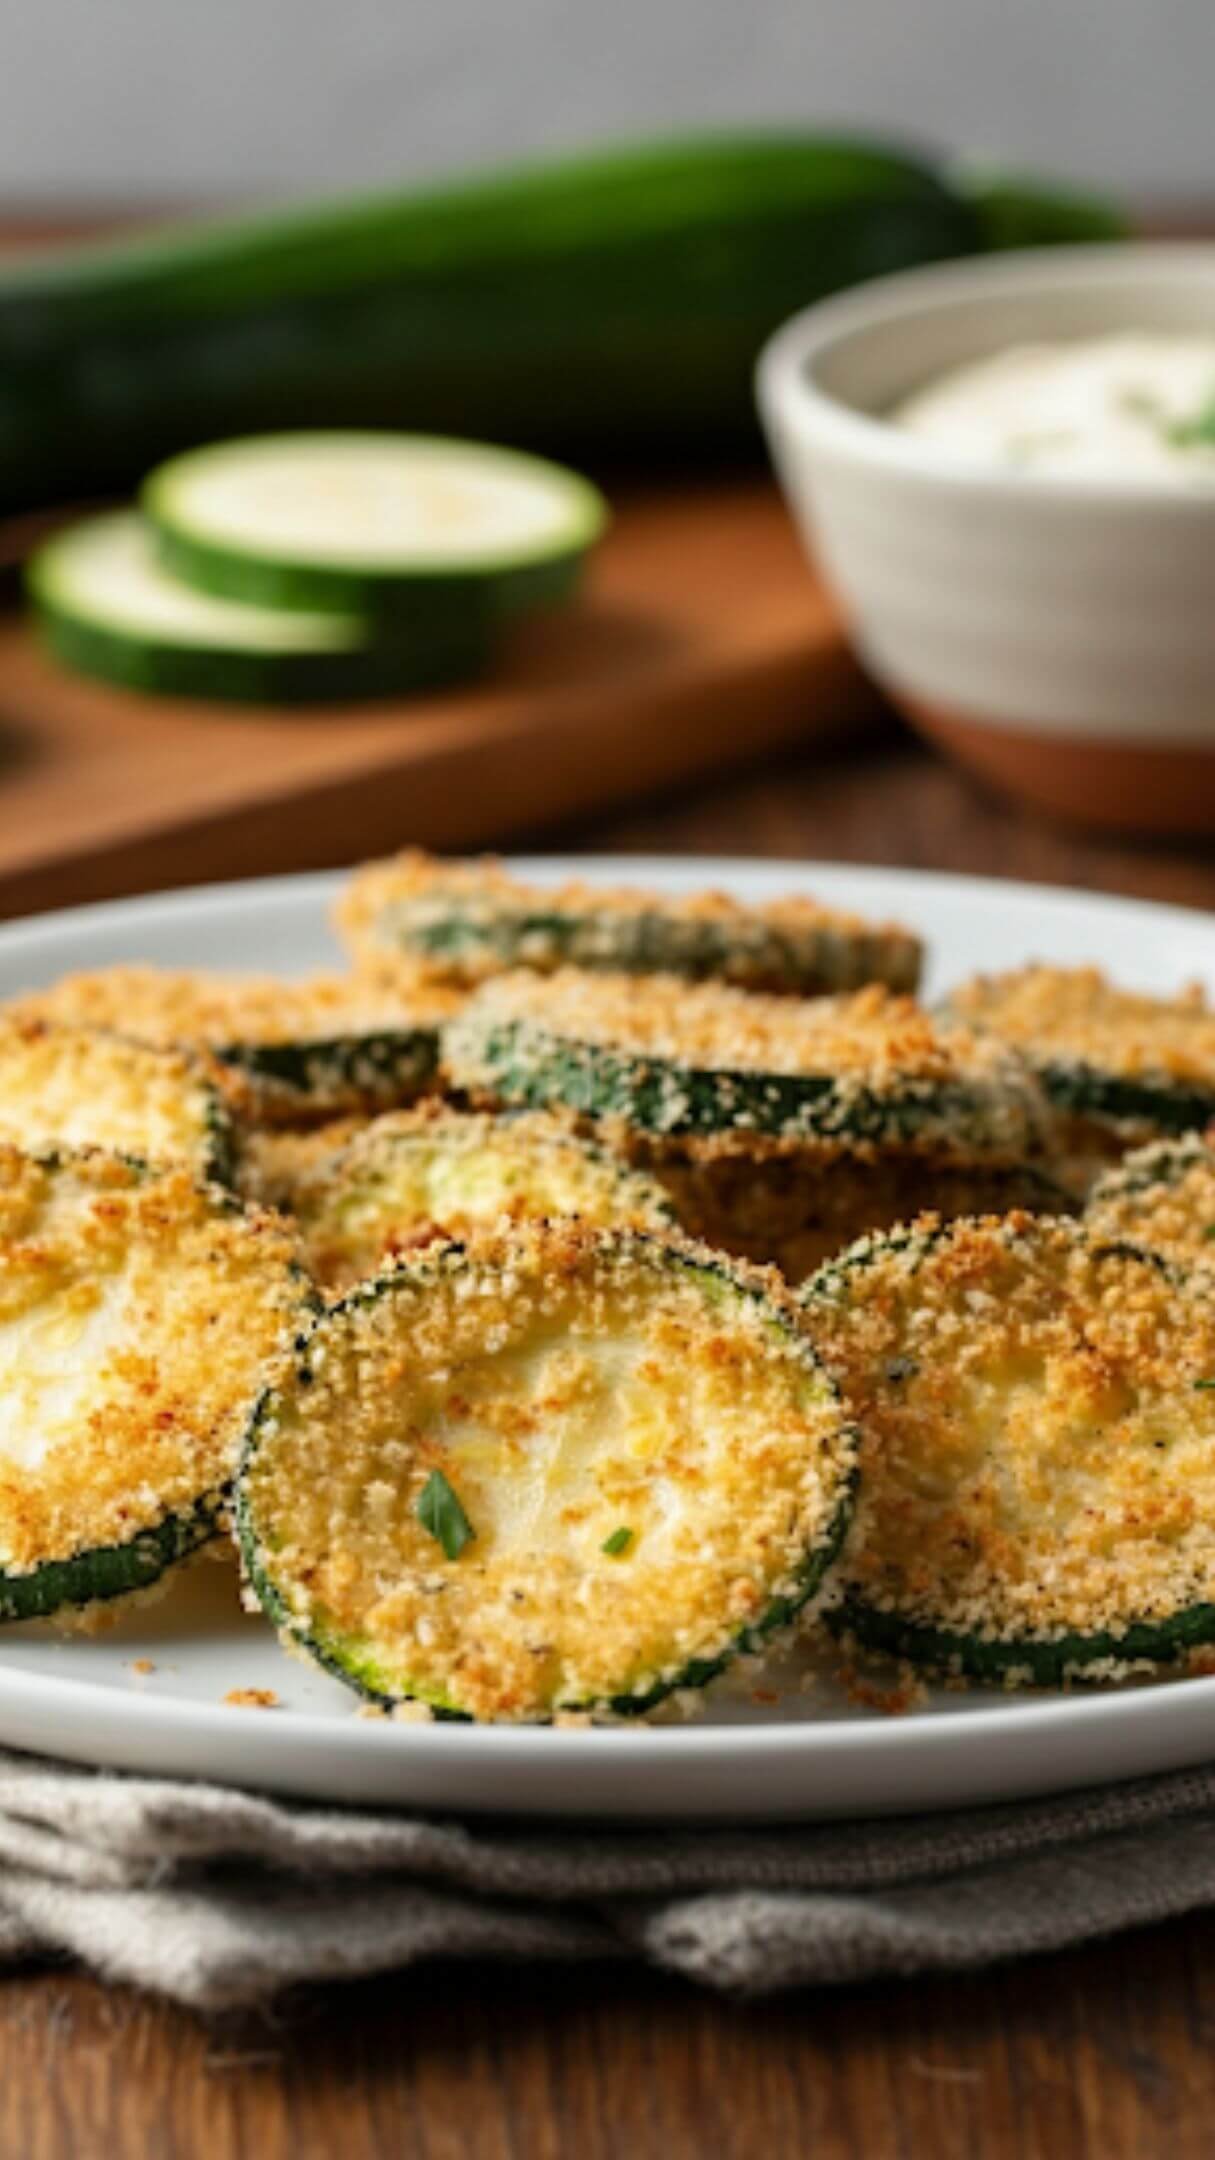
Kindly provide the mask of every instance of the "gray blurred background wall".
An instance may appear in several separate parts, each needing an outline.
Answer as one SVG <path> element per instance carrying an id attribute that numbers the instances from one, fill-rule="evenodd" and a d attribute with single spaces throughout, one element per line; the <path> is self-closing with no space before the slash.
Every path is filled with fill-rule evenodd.
<path id="1" fill-rule="evenodd" d="M 870 125 L 1121 186 L 1142 201 L 1212 197 L 1215 187 L 1211 113 L 1215 88 L 1215 0 L 0 0 L 0 202 L 12 205 L 243 197 L 370 181 L 608 135 L 724 121 L 788 120 Z"/>

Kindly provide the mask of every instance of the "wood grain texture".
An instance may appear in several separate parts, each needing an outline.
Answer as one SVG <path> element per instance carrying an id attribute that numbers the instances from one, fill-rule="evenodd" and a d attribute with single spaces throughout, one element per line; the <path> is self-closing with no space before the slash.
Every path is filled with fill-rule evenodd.
<path id="1" fill-rule="evenodd" d="M 965 1977 L 801 1993 L 766 2004 L 724 2003 L 628 1968 L 547 1972 L 433 1966 L 395 1979 L 305 1995 L 267 2017 L 216 2025 L 61 1970 L 0 1978 L 0 2155 L 40 2160 L 376 2160 L 856 2160 L 1210 2160 L 1215 2102 L 1215 1915 L 1202 1915 L 1082 1950 Z M 1215 908 L 1215 852 L 1077 836 L 1027 818 L 891 732 L 858 756 L 822 749 L 611 818 L 528 833 L 567 847 L 817 857 L 1035 879 Z M 211 872 L 171 852 L 144 865 L 146 883 Z M 749 704 L 734 713 L 740 747 L 752 742 Z M 259 868 L 254 835 L 244 856 L 234 841 L 237 868 Z M 53 904 L 61 890 L 53 881 L 28 905 Z M 106 874 L 134 880 L 140 867 L 129 859 Z M 333 859 L 320 833 L 316 860 Z"/>
<path id="2" fill-rule="evenodd" d="M 772 484 L 753 476 L 654 495 L 623 491 L 581 605 L 521 626 L 484 682 L 414 699 L 297 712 L 144 696 L 71 677 L 48 660 L 18 612 L 0 621 L 0 909 L 8 915 L 150 886 L 294 869 L 387 850 L 407 838 L 438 846 L 484 845 L 529 825 L 599 806 L 799 740 L 820 739 L 857 724 L 877 703 L 845 648 L 835 607 L 812 580 Z"/>
<path id="3" fill-rule="evenodd" d="M 62 2160 L 102 2151 L 116 2160 L 474 2160 L 1007 2160 L 1209 2160 L 1215 2104 L 1215 1916 L 1201 1916 L 1067 1954 L 964 1977 L 804 1992 L 766 2004 L 725 2003 L 631 1968 L 553 1972 L 448 1966 L 304 1996 L 266 2017 L 213 2025 L 62 1971 L 0 1980 L 0 2154 Z M 893 733 L 863 755 L 816 753 L 557 836 L 563 846 L 809 856 L 1023 876 L 1215 907 L 1215 859 L 1198 852 L 1079 838 L 1028 820 Z"/>

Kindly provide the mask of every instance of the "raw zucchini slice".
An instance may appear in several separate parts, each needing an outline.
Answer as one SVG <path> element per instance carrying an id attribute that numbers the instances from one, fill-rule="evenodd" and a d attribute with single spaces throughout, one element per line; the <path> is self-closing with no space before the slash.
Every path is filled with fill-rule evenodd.
<path id="1" fill-rule="evenodd" d="M 807 1325 L 864 1431 L 864 1497 L 837 1622 L 863 1641 L 926 1666 L 1004 1682 L 1122 1677 L 1132 1667 L 1170 1661 L 1215 1638 L 1215 1303 L 1208 1288 L 1154 1253 L 1096 1241 L 1078 1224 L 1016 1217 L 941 1225 L 932 1218 L 889 1237 L 866 1240 L 820 1272 L 804 1295 Z"/>
<path id="2" fill-rule="evenodd" d="M 458 1001 L 434 991 L 405 999 L 398 990 L 334 975 L 289 981 L 137 966 L 120 966 L 67 976 L 47 990 L 27 995 L 9 1008 L 22 1016 L 121 1029 L 139 1040 L 203 1048 L 242 1076 L 251 1091 L 253 1116 L 269 1123 L 374 1111 L 409 1101 L 433 1082 L 437 1067 L 440 1023 Z"/>
<path id="3" fill-rule="evenodd" d="M 151 1161 L 181 1159 L 199 1176 L 228 1180 L 234 1169 L 233 1123 L 218 1073 L 185 1052 L 151 1045 L 89 1027 L 62 1025 L 37 1019 L 0 1016 L 0 1140 L 33 1151 L 48 1145 L 100 1147 Z"/>
<path id="4" fill-rule="evenodd" d="M 1023 1052 L 1032 1061 L 1053 1104 L 1063 1114 L 1107 1129 L 1123 1148 L 1132 1138 L 1185 1133 L 1215 1117 L 1215 1017 L 1197 986 L 1173 1000 L 1117 989 L 1096 968 L 1060 969 L 1032 966 L 1000 976 L 979 977 L 951 993 L 948 1010 L 968 1025 L 990 1031 Z"/>
<path id="5" fill-rule="evenodd" d="M 287 705 L 385 694 L 440 685 L 476 673 L 486 657 L 485 640 L 474 623 L 461 625 L 458 634 L 438 623 L 408 639 L 374 640 L 364 620 L 354 613 L 289 612 L 208 596 L 177 580 L 157 557 L 144 521 L 134 512 L 118 511 L 89 518 L 46 542 L 27 565 L 26 585 L 48 647 L 69 669 L 124 686 L 165 695 Z"/>
<path id="6" fill-rule="evenodd" d="M 372 1274 L 381 1262 L 444 1237 L 462 1239 L 503 1222 L 574 1216 L 599 1227 L 626 1225 L 662 1232 L 674 1228 L 674 1214 L 660 1187 L 640 1172 L 542 1114 L 503 1116 L 465 1113 L 435 1102 L 376 1120 L 296 1182 L 293 1204 L 314 1278 L 328 1290 L 345 1288 Z"/>
<path id="7" fill-rule="evenodd" d="M 300 1349 L 294 1375 L 267 1394 L 252 1424 L 238 1486 L 238 1530 L 248 1576 L 265 1610 L 286 1636 L 352 1686 L 381 1703 L 413 1697 L 449 1714 L 504 1720 L 542 1719 L 567 1708 L 643 1712 L 676 1688 L 704 1686 L 739 1649 L 756 1646 L 814 1595 L 839 1548 L 851 1513 L 857 1437 L 791 1306 L 705 1249 L 568 1223 L 521 1227 L 498 1244 L 433 1246 L 352 1292 L 321 1319 Z"/>
<path id="8" fill-rule="evenodd" d="M 437 436 L 319 431 L 254 437 L 186 452 L 155 470 L 142 488 L 142 507 L 155 528 L 163 559 L 180 578 L 203 591 L 278 610 L 331 610 L 475 639 L 493 620 L 566 596 L 606 522 L 606 504 L 593 485 L 563 466 L 513 450 Z"/>
<path id="9" fill-rule="evenodd" d="M 156 1170 L 99 1151 L 31 1156 L 0 1147 L 0 1619 L 27 1619 L 124 1595 L 146 1587 L 216 1532 L 240 1436 L 260 1390 L 305 1314 L 304 1293 L 291 1239 L 269 1217 L 249 1215 L 217 1188 L 201 1186 L 179 1165 Z"/>
<path id="10" fill-rule="evenodd" d="M 1107 1173 L 1093 1188 L 1085 1209 L 1085 1221 L 1093 1235 L 1109 1240 L 1127 1240 L 1186 1261 L 1215 1261 L 1215 1149 L 1196 1133 L 1178 1141 L 1154 1143 L 1127 1156 L 1120 1167 Z"/>
<path id="11" fill-rule="evenodd" d="M 444 1030 L 444 1060 L 453 1083 L 479 1097 L 527 1107 L 559 1106 L 595 1119 L 617 1121 L 633 1133 L 666 1137 L 716 1135 L 720 1144 L 752 1145 L 756 1138 L 829 1140 L 930 1149 L 946 1145 L 953 1155 L 1025 1157 L 1043 1141 L 1043 1113 L 1036 1084 L 1018 1059 L 994 1040 L 935 1023 L 912 1003 L 874 987 L 847 998 L 792 1001 L 714 984 L 687 986 L 676 978 L 594 974 L 566 970 L 548 978 L 522 972 L 498 977 L 476 992 Z"/>
<path id="12" fill-rule="evenodd" d="M 394 963 L 427 979 L 468 987 L 504 970 L 523 967 L 547 974 L 565 965 L 630 973 L 664 972 L 693 980 L 716 978 L 751 990 L 812 995 L 882 982 L 895 989 L 914 991 L 920 971 L 921 941 L 899 925 L 870 923 L 799 896 L 751 908 L 713 890 L 678 896 L 643 890 L 608 889 L 572 882 L 556 887 L 529 886 L 513 879 L 494 860 L 443 861 L 412 850 L 386 862 L 368 864 L 353 877 L 339 904 L 338 923 L 359 964 L 381 969 Z"/>

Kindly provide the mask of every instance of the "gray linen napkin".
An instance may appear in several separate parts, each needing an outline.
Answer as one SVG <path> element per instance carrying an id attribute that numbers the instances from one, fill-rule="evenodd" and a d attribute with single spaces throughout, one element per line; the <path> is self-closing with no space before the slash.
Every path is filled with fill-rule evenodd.
<path id="1" fill-rule="evenodd" d="M 447 1820 L 316 1807 L 206 1785 L 96 1772 L 0 1752 L 0 1962 L 68 1954 L 98 1972 L 211 2011 L 261 2001 L 293 1983 L 355 1977 L 437 1956 L 577 1959 L 635 1956 L 712 1987 L 760 1993 L 803 1982 L 833 1983 L 987 1962 L 1074 1943 L 1215 1902 L 1215 1767 L 1041 1801 L 915 1819 L 738 1830 L 594 1829 Z"/>

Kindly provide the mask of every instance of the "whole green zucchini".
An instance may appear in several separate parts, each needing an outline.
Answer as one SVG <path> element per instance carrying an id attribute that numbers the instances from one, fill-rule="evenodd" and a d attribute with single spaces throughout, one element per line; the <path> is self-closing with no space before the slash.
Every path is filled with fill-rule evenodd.
<path id="1" fill-rule="evenodd" d="M 595 456 L 716 453 L 752 439 L 751 370 L 761 341 L 787 314 L 820 296 L 883 272 L 981 247 L 981 222 L 974 205 L 918 158 L 858 143 L 788 136 L 707 138 L 609 153 L 419 190 L 189 227 L 19 260 L 0 275 L 0 510 L 13 510 L 127 486 L 153 462 L 182 447 L 232 434 L 306 426 L 380 425 L 444 431 Z"/>

